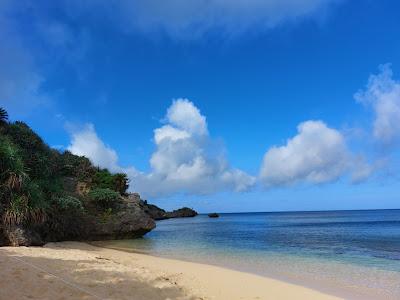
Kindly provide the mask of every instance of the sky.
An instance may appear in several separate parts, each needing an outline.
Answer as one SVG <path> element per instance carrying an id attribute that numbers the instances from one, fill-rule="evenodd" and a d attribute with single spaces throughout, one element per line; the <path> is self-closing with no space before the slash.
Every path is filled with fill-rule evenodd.
<path id="1" fill-rule="evenodd" d="M 201 212 L 228 212 L 400 208 L 400 3 L 387 0 L 208 0 L 129 0 L 66 1 L 0 0 L 0 103 L 9 113 L 11 120 L 23 120 L 42 136 L 51 147 L 87 157 L 96 165 L 129 174 L 131 192 L 138 192 L 149 201 L 167 209 L 189 206 Z"/>

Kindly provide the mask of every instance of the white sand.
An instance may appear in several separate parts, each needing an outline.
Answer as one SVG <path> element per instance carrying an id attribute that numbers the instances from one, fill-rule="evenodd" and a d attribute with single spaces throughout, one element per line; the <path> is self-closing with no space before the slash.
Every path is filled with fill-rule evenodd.
<path id="1" fill-rule="evenodd" d="M 156 257 L 141 254 L 131 253 L 97 247 L 83 243 L 73 242 L 49 244 L 42 248 L 36 247 L 22 247 L 16 248 L 6 247 L 0 248 L 0 299 L 128 299 L 144 300 L 149 299 L 298 299 L 339 299 L 311 289 L 263 277 L 213 266 Z"/>

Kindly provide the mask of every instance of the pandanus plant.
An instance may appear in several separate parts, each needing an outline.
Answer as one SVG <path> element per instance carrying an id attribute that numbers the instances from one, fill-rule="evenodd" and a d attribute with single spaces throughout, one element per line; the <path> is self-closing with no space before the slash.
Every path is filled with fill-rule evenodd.
<path id="1" fill-rule="evenodd" d="M 45 204 L 42 193 L 38 185 L 31 181 L 27 173 L 20 153 L 18 147 L 14 144 L 6 137 L 0 135 L 0 207 L 2 207 L 2 221 L 4 225 L 9 226 L 20 225 L 24 223 L 38 223 L 43 222 L 46 216 L 45 209 Z M 0 109 L 0 122 L 6 122 L 8 116 L 4 109 Z"/>

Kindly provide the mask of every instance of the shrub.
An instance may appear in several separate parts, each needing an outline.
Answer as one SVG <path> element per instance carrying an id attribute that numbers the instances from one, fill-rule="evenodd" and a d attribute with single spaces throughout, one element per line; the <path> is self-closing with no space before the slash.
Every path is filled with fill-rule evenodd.
<path id="1" fill-rule="evenodd" d="M 95 173 L 95 169 L 92 165 L 89 159 L 83 156 L 78 156 L 73 154 L 69 151 L 64 151 L 59 157 L 60 172 L 62 176 L 70 176 L 78 178 L 81 181 L 85 181 L 91 179 Z"/>
<path id="2" fill-rule="evenodd" d="M 83 212 L 84 210 L 82 203 L 80 200 L 72 196 L 66 195 L 66 196 L 53 197 L 53 202 L 58 209 L 65 211 L 79 211 Z"/>
<path id="3" fill-rule="evenodd" d="M 91 190 L 88 195 L 93 204 L 103 210 L 106 210 L 110 208 L 115 208 L 117 205 L 120 199 L 120 195 L 119 193 L 107 188 L 96 188 L 92 190 Z"/>
<path id="4" fill-rule="evenodd" d="M 33 182 L 28 181 L 24 181 L 21 188 L 18 192 L 10 193 L 10 197 L 9 202 L 5 210 L 3 217 L 3 221 L 6 225 L 10 226 L 15 225 L 19 225 L 24 223 L 31 224 L 39 224 L 44 222 L 47 216 L 46 211 L 48 207 L 47 203 L 44 198 L 39 186 Z"/>
<path id="5" fill-rule="evenodd" d="M 114 190 L 113 187 L 113 177 L 111 173 L 106 169 L 97 169 L 94 175 L 93 174 L 92 182 L 93 188 L 107 189 L 111 189 Z"/>
<path id="6" fill-rule="evenodd" d="M 129 180 L 126 173 L 118 173 L 113 175 L 113 180 L 114 190 L 118 192 L 122 195 L 126 194 L 126 192 L 129 187 Z"/>
<path id="7" fill-rule="evenodd" d="M 80 200 L 72 196 L 66 195 L 53 197 L 51 209 L 49 209 L 48 218 L 41 228 L 41 231 L 46 240 L 51 241 L 59 241 L 63 240 L 84 238 L 87 233 L 87 228 L 85 220 L 85 211 Z"/>
<path id="8" fill-rule="evenodd" d="M 0 137 L 0 189 L 2 209 L 2 215 L 3 221 L 7 226 L 18 225 L 24 223 L 40 223 L 44 221 L 46 216 L 46 202 L 42 191 L 39 185 L 30 179 L 28 175 L 25 171 L 25 168 L 19 147 L 14 144 L 7 137 Z"/>
<path id="9" fill-rule="evenodd" d="M 122 173 L 111 174 L 107 169 L 98 169 L 94 175 L 92 180 L 92 184 L 94 188 L 97 188 L 110 189 L 117 192 L 122 195 L 124 195 L 129 187 L 128 183 L 128 179 L 126 174 Z"/>
<path id="10" fill-rule="evenodd" d="M 21 175 L 25 174 L 25 170 L 23 162 L 20 151 L 16 145 L 11 142 L 8 138 L 0 136 L 0 181 L 5 182 L 12 174 Z"/>
<path id="11" fill-rule="evenodd" d="M 21 156 L 28 171 L 29 176 L 33 179 L 44 178 L 50 177 L 54 174 L 55 158 L 55 154 L 32 129 L 28 127 L 25 123 L 17 121 L 17 122 L 8 125 L 7 131 L 7 135 L 15 145 L 19 147 Z"/>

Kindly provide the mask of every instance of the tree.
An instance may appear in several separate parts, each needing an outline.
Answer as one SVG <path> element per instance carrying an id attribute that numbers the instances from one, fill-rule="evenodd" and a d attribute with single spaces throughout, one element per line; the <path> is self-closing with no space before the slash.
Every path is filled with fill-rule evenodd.
<path id="1" fill-rule="evenodd" d="M 8 114 L 6 110 L 4 108 L 0 107 L 0 122 L 2 123 L 6 123 L 8 120 Z"/>
<path id="2" fill-rule="evenodd" d="M 122 195 L 125 195 L 128 188 L 129 188 L 129 183 L 128 185 L 129 180 L 126 173 L 118 173 L 113 175 L 114 185 L 114 190 L 118 192 Z"/>

